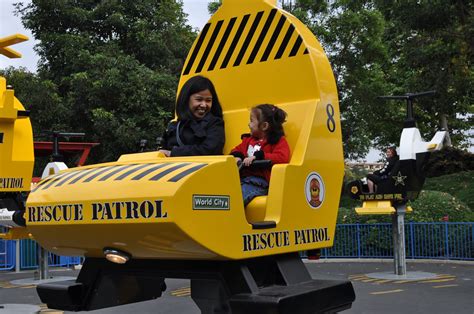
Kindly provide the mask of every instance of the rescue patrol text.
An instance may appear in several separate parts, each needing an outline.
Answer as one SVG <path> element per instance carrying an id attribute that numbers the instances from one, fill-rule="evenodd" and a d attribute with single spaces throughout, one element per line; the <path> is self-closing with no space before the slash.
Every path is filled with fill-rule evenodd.
<path id="1" fill-rule="evenodd" d="M 162 209 L 162 200 L 146 200 L 141 202 L 133 201 L 105 202 L 98 202 L 92 203 L 90 207 L 85 207 L 84 204 L 61 204 L 41 206 L 28 206 L 28 216 L 29 222 L 71 221 L 98 220 L 137 219 L 146 218 L 144 219 L 163 218 L 168 217 L 167 212 Z"/>
<path id="2" fill-rule="evenodd" d="M 162 210 L 162 200 L 155 200 L 153 201 L 144 201 L 140 202 L 132 201 L 114 202 L 92 203 L 92 220 L 103 220 L 126 219 L 151 218 L 166 218 L 168 213 Z"/>
<path id="3" fill-rule="evenodd" d="M 289 246 L 291 241 L 295 245 L 323 242 L 331 240 L 330 239 L 327 226 L 322 228 L 303 229 L 293 230 L 293 234 L 288 231 L 268 232 L 252 234 L 246 234 L 242 235 L 243 239 L 243 251 L 251 251 L 268 249 Z M 291 235 L 293 235 L 294 239 L 291 239 Z"/>

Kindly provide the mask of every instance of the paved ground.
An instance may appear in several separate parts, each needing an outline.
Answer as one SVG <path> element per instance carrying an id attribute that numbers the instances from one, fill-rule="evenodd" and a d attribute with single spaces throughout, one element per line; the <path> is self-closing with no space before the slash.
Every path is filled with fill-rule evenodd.
<path id="1" fill-rule="evenodd" d="M 377 272 L 392 272 L 392 263 L 382 262 L 318 262 L 307 263 L 308 268 L 314 278 L 349 279 L 353 282 L 356 294 L 356 300 L 351 309 L 343 313 L 405 313 L 439 313 L 474 314 L 474 263 L 445 263 L 441 262 L 433 263 L 408 263 L 408 271 L 419 271 L 435 273 L 436 277 L 432 279 L 416 281 L 396 280 L 385 280 L 369 278 L 366 274 Z M 199 313 L 199 310 L 190 297 L 189 280 L 171 280 L 167 279 L 168 288 L 161 299 L 90 312 L 100 314 L 115 313 Z M 41 313 L 63 313 L 59 311 L 50 310 L 39 300 L 33 285 L 19 286 L 10 282 L 24 278 L 33 278 L 33 272 L 26 272 L 18 274 L 7 272 L 0 272 L 0 314 L 9 313 L 20 313 L 9 304 L 29 304 L 30 308 L 24 313 L 31 313 L 34 304 Z M 67 270 L 65 271 L 52 271 L 52 276 L 76 276 L 79 271 Z"/>

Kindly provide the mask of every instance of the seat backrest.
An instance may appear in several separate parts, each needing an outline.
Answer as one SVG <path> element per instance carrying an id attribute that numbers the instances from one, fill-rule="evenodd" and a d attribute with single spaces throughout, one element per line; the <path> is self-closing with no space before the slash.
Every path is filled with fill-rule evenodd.
<path id="1" fill-rule="evenodd" d="M 257 104 L 268 103 L 277 105 L 288 112 L 288 120 L 284 127 L 293 152 L 302 127 L 310 106 L 316 106 L 321 98 L 331 98 L 324 101 L 332 105 L 331 112 L 337 111 L 337 96 L 334 81 L 328 60 L 314 36 L 302 23 L 290 14 L 274 6 L 277 0 L 225 0 L 223 4 L 204 27 L 191 49 L 183 69 L 179 87 L 189 78 L 195 75 L 202 75 L 212 79 L 223 107 L 226 127 L 226 138 L 225 153 L 240 141 L 240 134 L 248 132 L 249 109 Z M 314 100 L 310 104 L 304 100 Z"/>

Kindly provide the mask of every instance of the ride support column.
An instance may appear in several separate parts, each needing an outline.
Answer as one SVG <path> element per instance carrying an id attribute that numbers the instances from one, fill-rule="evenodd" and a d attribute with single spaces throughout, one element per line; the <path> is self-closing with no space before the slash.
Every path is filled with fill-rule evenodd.
<path id="1" fill-rule="evenodd" d="M 396 206 L 396 212 L 392 216 L 392 230 L 393 242 L 394 264 L 394 271 L 396 275 L 406 276 L 406 264 L 405 243 L 405 239 L 404 218 L 406 211 L 406 204 L 401 204 Z"/>

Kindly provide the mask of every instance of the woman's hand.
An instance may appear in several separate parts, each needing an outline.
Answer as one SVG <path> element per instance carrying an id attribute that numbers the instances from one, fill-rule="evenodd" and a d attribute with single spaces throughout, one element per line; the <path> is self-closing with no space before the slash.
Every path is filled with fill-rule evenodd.
<path id="1" fill-rule="evenodd" d="M 249 156 L 251 157 L 247 157 L 243 160 L 243 164 L 246 166 L 250 166 L 252 163 L 256 158 L 255 156 Z"/>
<path id="2" fill-rule="evenodd" d="M 161 149 L 157 152 L 160 153 L 161 153 L 167 157 L 170 157 L 170 152 L 171 154 L 170 150 L 165 150 Z"/>

